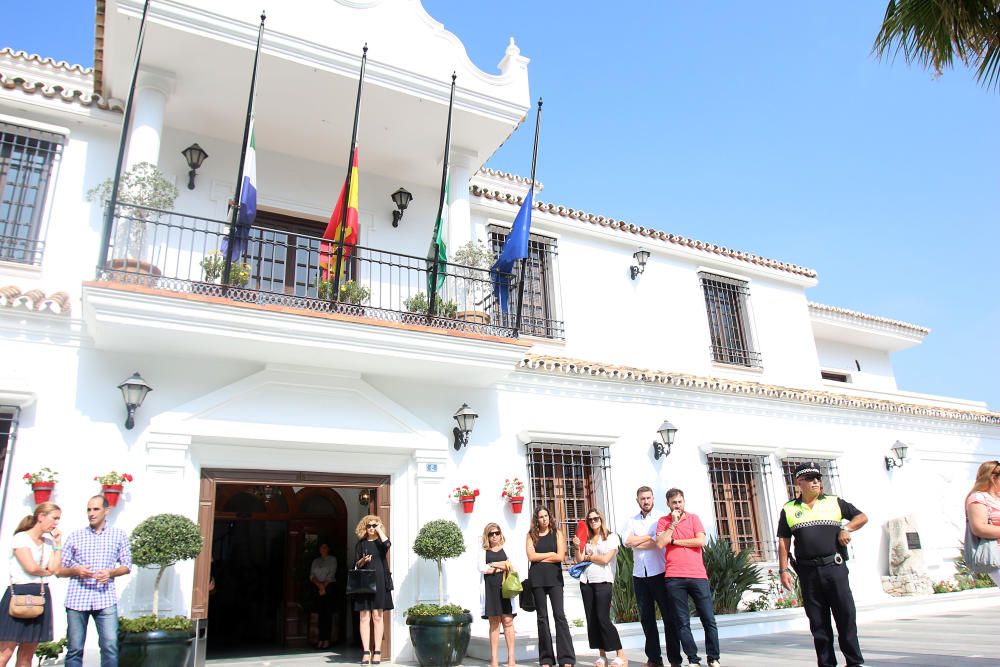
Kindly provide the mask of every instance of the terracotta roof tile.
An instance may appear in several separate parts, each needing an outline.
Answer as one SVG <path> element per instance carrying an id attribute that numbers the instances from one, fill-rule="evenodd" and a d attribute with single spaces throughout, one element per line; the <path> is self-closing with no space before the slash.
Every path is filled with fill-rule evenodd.
<path id="1" fill-rule="evenodd" d="M 910 331 L 925 336 L 930 333 L 930 329 L 925 327 L 903 321 L 868 314 L 844 308 L 827 305 L 814 302 L 809 302 L 810 311 L 840 315 L 855 319 L 891 326 Z"/>
<path id="2" fill-rule="evenodd" d="M 0 56 L 6 56 L 13 59 L 45 66 L 51 68 L 86 75 L 92 74 L 93 70 L 78 64 L 72 64 L 65 61 L 57 61 L 50 57 L 43 57 L 37 54 L 30 54 L 21 50 L 16 51 L 9 47 L 0 48 Z"/>
<path id="3" fill-rule="evenodd" d="M 533 209 L 578 221 L 673 244 L 762 266 L 814 279 L 817 275 L 815 270 L 706 242 L 629 223 L 625 221 L 594 214 L 555 204 L 534 200 Z M 523 196 L 517 193 L 488 189 L 475 184 L 470 186 L 470 192 L 474 196 L 496 201 L 505 202 L 514 206 L 520 206 L 523 201 Z"/>
<path id="4" fill-rule="evenodd" d="M 18 286 L 8 285 L 0 288 L 0 308 L 23 309 L 33 311 L 47 311 L 61 315 L 69 315 L 71 310 L 71 300 L 67 292 L 60 291 L 46 295 L 41 289 L 32 289 L 23 293 Z"/>
<path id="5" fill-rule="evenodd" d="M 792 388 L 749 381 L 700 376 L 609 364 L 545 355 L 528 355 L 518 364 L 519 368 L 542 372 L 581 375 L 611 380 L 665 385 L 702 391 L 748 395 L 764 398 L 813 404 L 848 409 L 865 410 L 909 416 L 951 420 L 995 426 L 1000 426 L 1000 413 L 986 410 L 980 411 L 916 404 L 883 399 L 876 399 L 827 391 Z"/>
<path id="6" fill-rule="evenodd" d="M 28 94 L 40 94 L 48 99 L 57 98 L 66 103 L 78 103 L 85 107 L 95 106 L 100 109 L 123 113 L 123 106 L 116 101 L 112 105 L 100 95 L 80 90 L 69 90 L 60 85 L 49 85 L 40 81 L 29 81 L 22 77 L 10 77 L 0 72 L 0 88 L 11 90 L 18 89 Z"/>
<path id="7" fill-rule="evenodd" d="M 481 176 L 490 176 L 494 178 L 510 181 L 510 182 L 527 187 L 530 183 L 530 178 L 507 172 L 487 167 L 483 167 L 478 170 L 476 175 Z M 535 184 L 536 191 L 541 191 L 544 187 L 542 183 L 536 179 Z"/>

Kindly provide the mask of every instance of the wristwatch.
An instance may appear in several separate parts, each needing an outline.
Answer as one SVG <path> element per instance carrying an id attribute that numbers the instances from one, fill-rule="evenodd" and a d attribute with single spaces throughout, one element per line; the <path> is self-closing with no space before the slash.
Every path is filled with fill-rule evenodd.
<path id="1" fill-rule="evenodd" d="M 786 573 L 792 573 L 792 570 L 788 568 L 783 568 L 778 570 L 779 574 Z"/>

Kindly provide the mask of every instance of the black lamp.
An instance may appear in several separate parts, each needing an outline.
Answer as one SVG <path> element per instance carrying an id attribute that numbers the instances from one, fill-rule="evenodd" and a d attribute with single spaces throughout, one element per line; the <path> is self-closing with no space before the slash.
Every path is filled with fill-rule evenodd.
<path id="1" fill-rule="evenodd" d="M 908 449 L 908 445 L 898 440 L 894 444 L 892 451 L 895 455 L 895 459 L 891 456 L 886 456 L 885 459 L 886 470 L 888 471 L 895 467 L 902 467 L 905 460 Z"/>
<path id="2" fill-rule="evenodd" d="M 666 457 L 670 454 L 672 445 L 675 439 L 676 433 L 678 429 L 671 423 L 665 419 L 658 429 L 658 434 L 662 442 L 653 441 L 654 457 L 657 460 L 662 457 Z"/>
<path id="3" fill-rule="evenodd" d="M 137 408 L 141 406 L 146 396 L 152 389 L 140 375 L 137 371 L 117 387 L 121 390 L 128 411 L 128 415 L 125 424 L 126 429 L 131 430 L 134 426 L 134 415 Z"/>
<path id="4" fill-rule="evenodd" d="M 371 490 L 366 488 L 361 490 L 358 495 L 358 501 L 361 506 L 367 507 L 371 504 L 372 494 Z"/>
<path id="5" fill-rule="evenodd" d="M 637 265 L 630 266 L 630 271 L 631 279 L 635 280 L 637 276 L 643 273 L 648 259 L 651 253 L 640 246 L 634 253 L 633 256 L 637 263 Z"/>
<path id="6" fill-rule="evenodd" d="M 412 194 L 401 187 L 390 196 L 397 208 L 393 213 L 393 218 L 392 223 L 393 227 L 397 227 L 403 216 L 404 212 L 413 198 Z"/>
<path id="7" fill-rule="evenodd" d="M 195 180 L 196 170 L 200 168 L 208 155 L 196 142 L 181 152 L 185 158 L 189 167 L 189 178 L 188 189 L 194 190 L 195 184 Z"/>
<path id="8" fill-rule="evenodd" d="M 454 439 L 454 448 L 457 452 L 463 446 L 467 445 L 469 436 L 473 428 L 475 421 L 479 415 L 464 402 L 462 406 L 453 416 L 459 426 L 453 428 Z"/>

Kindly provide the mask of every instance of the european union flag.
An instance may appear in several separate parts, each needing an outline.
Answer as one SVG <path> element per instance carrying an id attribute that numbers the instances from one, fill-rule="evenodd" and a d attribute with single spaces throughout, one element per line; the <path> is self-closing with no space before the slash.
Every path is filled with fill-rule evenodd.
<path id="1" fill-rule="evenodd" d="M 491 277 L 493 285 L 494 296 L 498 300 L 502 313 L 508 313 L 511 272 L 516 261 L 526 259 L 528 254 L 533 197 L 533 188 L 529 188 L 500 254 L 498 258 L 491 268 Z"/>

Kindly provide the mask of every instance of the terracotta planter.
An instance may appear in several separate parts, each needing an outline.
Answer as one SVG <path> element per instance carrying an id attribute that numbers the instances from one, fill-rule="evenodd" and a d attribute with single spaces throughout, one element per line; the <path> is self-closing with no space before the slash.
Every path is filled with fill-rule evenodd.
<path id="1" fill-rule="evenodd" d="M 102 486 L 102 494 L 107 500 L 110 507 L 116 507 L 119 501 L 123 488 L 123 484 L 106 484 Z"/>
<path id="2" fill-rule="evenodd" d="M 456 315 L 456 319 L 472 323 L 487 325 L 490 321 L 490 315 L 484 312 L 473 310 L 467 311 L 459 311 Z"/>
<path id="3" fill-rule="evenodd" d="M 55 482 L 39 482 L 31 484 L 31 488 L 34 495 L 34 501 L 36 505 L 50 501 L 55 484 Z"/>
<path id="4" fill-rule="evenodd" d="M 512 511 L 514 514 L 518 514 L 522 513 L 524 497 L 510 497 L 509 499 L 511 506 Z"/>
<path id="5" fill-rule="evenodd" d="M 464 513 L 468 514 L 473 512 L 475 497 L 473 496 L 471 497 L 462 497 L 460 500 Z"/>

